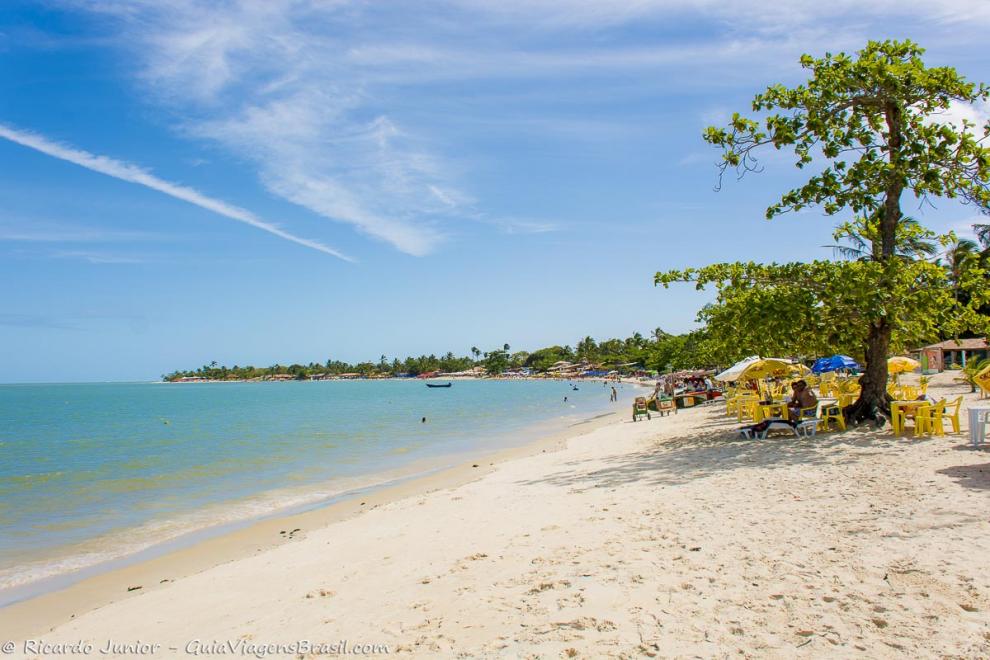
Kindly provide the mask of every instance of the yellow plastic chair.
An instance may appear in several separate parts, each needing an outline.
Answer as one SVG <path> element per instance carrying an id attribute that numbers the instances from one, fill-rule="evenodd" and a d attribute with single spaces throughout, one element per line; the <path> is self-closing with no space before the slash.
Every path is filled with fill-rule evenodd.
<path id="1" fill-rule="evenodd" d="M 903 424 L 908 420 L 914 419 L 914 427 L 910 432 L 916 437 L 926 434 L 931 426 L 932 412 L 932 408 L 931 404 L 926 403 L 914 409 L 914 417 L 909 417 L 903 412 L 901 413 L 900 428 L 901 434 L 907 431 Z"/>
<path id="2" fill-rule="evenodd" d="M 947 403 L 943 411 L 943 417 L 948 419 L 950 422 L 954 433 L 960 433 L 960 411 L 963 400 L 963 396 L 960 395 L 952 401 Z"/>
<path id="3" fill-rule="evenodd" d="M 734 396 L 728 395 L 725 398 L 725 402 L 726 408 L 725 415 L 730 416 L 738 410 L 739 396 Z"/>
<path id="4" fill-rule="evenodd" d="M 739 401 L 738 406 L 738 412 L 737 417 L 739 422 L 741 422 L 748 418 L 759 422 L 760 411 L 759 402 L 759 398 L 754 396 L 755 397 L 746 397 Z"/>
<path id="5" fill-rule="evenodd" d="M 726 400 L 726 415 L 731 416 L 738 413 L 742 403 L 752 398 L 756 398 L 756 395 L 744 390 L 740 389 L 736 391 L 735 396 L 727 397 Z"/>
<path id="6" fill-rule="evenodd" d="M 837 403 L 825 403 L 821 405 L 821 417 L 820 428 L 825 431 L 829 430 L 830 422 L 834 421 L 838 430 L 842 431 L 846 431 L 846 425 L 842 409 Z"/>
<path id="7" fill-rule="evenodd" d="M 894 435 L 902 435 L 905 431 L 905 423 L 908 418 L 908 416 L 903 408 L 898 405 L 891 405 L 891 425 Z"/>
<path id="8" fill-rule="evenodd" d="M 838 395 L 838 404 L 842 409 L 855 402 L 860 394 L 856 393 L 843 392 Z"/>
<path id="9" fill-rule="evenodd" d="M 946 400 L 943 399 L 934 405 L 926 405 L 919 407 L 915 415 L 915 435 L 928 434 L 935 436 L 945 436 L 942 420 L 945 415 Z"/>

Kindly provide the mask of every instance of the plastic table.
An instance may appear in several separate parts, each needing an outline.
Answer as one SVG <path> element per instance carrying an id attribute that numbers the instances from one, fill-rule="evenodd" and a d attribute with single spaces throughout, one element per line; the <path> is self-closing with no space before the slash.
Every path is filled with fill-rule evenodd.
<path id="1" fill-rule="evenodd" d="M 968 409 L 970 441 L 973 446 L 976 447 L 984 443 L 987 438 L 987 426 L 990 425 L 990 407 L 971 407 Z"/>

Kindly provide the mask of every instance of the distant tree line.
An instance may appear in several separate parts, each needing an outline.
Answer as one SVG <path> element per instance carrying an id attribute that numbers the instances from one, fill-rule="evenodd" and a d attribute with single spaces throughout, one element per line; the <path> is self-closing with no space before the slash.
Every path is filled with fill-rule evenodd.
<path id="1" fill-rule="evenodd" d="M 512 352 L 508 343 L 487 351 L 472 347 L 469 356 L 456 356 L 452 351 L 440 356 L 434 354 L 390 359 L 382 354 L 377 362 L 368 361 L 353 363 L 333 359 L 305 364 L 276 364 L 266 367 L 234 365 L 230 367 L 213 362 L 191 370 L 178 370 L 163 376 L 165 381 L 174 381 L 186 377 L 196 377 L 214 380 L 246 380 L 288 375 L 300 380 L 322 375 L 335 376 L 346 374 L 358 374 L 363 377 L 379 377 L 414 376 L 434 372 L 459 372 L 482 366 L 488 374 L 497 375 L 513 370 L 526 369 L 543 373 L 560 361 L 589 364 L 594 368 L 627 372 L 641 369 L 665 371 L 705 366 L 705 357 L 700 351 L 702 335 L 700 331 L 674 336 L 657 327 L 648 338 L 637 332 L 625 339 L 609 339 L 597 341 L 589 335 L 578 341 L 575 346 L 548 346 L 531 352 L 521 351 Z"/>

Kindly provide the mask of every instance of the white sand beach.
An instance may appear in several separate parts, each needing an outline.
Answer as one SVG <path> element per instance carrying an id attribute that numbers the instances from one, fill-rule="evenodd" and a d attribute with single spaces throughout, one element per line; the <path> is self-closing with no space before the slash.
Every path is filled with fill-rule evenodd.
<path id="1" fill-rule="evenodd" d="M 133 568 L 129 574 L 78 585 L 55 599 L 30 601 L 7 609 L 0 637 L 16 639 L 19 656 L 25 637 L 50 643 L 88 641 L 99 650 L 109 641 L 159 644 L 159 656 L 182 656 L 191 642 L 268 644 L 298 641 L 388 644 L 390 652 L 423 657 L 816 657 L 990 657 L 990 451 L 969 449 L 965 435 L 915 439 L 864 428 L 799 440 L 782 435 L 759 442 L 732 438 L 736 424 L 719 404 L 633 424 L 624 409 L 603 423 L 575 427 L 571 436 L 491 466 L 465 466 L 450 482 L 428 482 L 397 496 L 352 504 L 345 514 L 293 533 L 285 519 L 257 527 L 251 534 L 267 534 L 269 546 L 231 559 L 216 553 L 182 578 L 161 562 Z M 944 377 L 932 393 L 952 396 L 969 389 Z M 113 584 L 112 601 L 92 610 Z M 142 588 L 128 593 L 125 586 L 136 579 Z"/>

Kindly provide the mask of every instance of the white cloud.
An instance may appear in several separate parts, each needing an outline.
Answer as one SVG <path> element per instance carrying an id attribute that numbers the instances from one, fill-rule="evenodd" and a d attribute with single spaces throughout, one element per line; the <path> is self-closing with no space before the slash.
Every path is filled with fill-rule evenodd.
<path id="1" fill-rule="evenodd" d="M 269 1 L 210 3 L 182 0 L 174 3 L 132 2 L 124 20 L 127 44 L 140 62 L 139 77 L 157 97 L 176 111 L 183 134 L 217 143 L 238 157 L 248 159 L 257 169 L 260 181 L 270 192 L 328 219 L 351 224 L 363 233 L 389 243 L 401 251 L 413 255 L 426 255 L 445 239 L 440 220 L 457 217 L 469 196 L 458 191 L 441 160 L 386 112 L 374 109 L 375 99 L 369 96 L 363 76 L 347 64 L 347 49 L 335 33 L 348 27 L 344 22 L 354 10 L 347 2 Z M 120 2 L 96 3 L 114 10 Z"/>
<path id="2" fill-rule="evenodd" d="M 862 20 L 871 17 L 919 16 L 928 20 L 949 23 L 967 21 L 990 22 L 990 7 L 985 0 L 876 0 L 866 3 L 861 0 L 835 0 L 825 3 L 818 0 L 790 0 L 785 3 L 770 3 L 763 0 L 735 0 L 729 3 L 722 0 L 501 0 L 497 3 L 486 0 L 450 0 L 450 4 L 517 23 L 534 21 L 542 28 L 585 26 L 611 26 L 660 17 L 672 19 L 694 15 L 731 21 L 736 25 L 752 29 L 781 31 L 814 24 L 828 19 L 847 18 Z"/>
<path id="3" fill-rule="evenodd" d="M 62 250 L 53 252 L 51 256 L 58 258 L 79 259 L 92 264 L 137 264 L 144 263 L 148 260 L 144 258 L 136 256 L 98 251 L 74 250 Z"/>
<path id="4" fill-rule="evenodd" d="M 0 220 L 0 241 L 39 243 L 92 243 L 125 242 L 160 240 L 161 236 L 149 232 L 110 230 L 101 228 L 83 227 L 45 221 L 28 221 L 8 218 Z"/>
<path id="5" fill-rule="evenodd" d="M 931 120 L 941 123 L 953 125 L 956 129 L 960 130 L 964 129 L 964 121 L 972 125 L 967 130 L 972 133 L 982 136 L 984 128 L 990 120 L 990 104 L 980 99 L 974 103 L 952 102 L 948 109 L 932 117 Z"/>
<path id="6" fill-rule="evenodd" d="M 0 137 L 7 140 L 99 173 L 146 187 L 264 231 L 284 239 L 348 261 L 353 259 L 320 242 L 296 236 L 244 209 L 208 196 L 194 189 L 164 180 L 135 165 L 73 148 L 50 140 L 34 133 L 19 130 L 0 124 Z"/>
<path id="7" fill-rule="evenodd" d="M 539 220 L 516 218 L 499 218 L 490 222 L 508 234 L 538 234 L 555 232 L 560 230 L 560 225 L 556 223 Z"/>
<path id="8" fill-rule="evenodd" d="M 267 191 L 331 220 L 345 223 L 410 255 L 425 255 L 439 247 L 457 222 L 485 217 L 484 202 L 465 190 L 463 163 L 474 155 L 461 153 L 442 118 L 478 126 L 519 124 L 520 129 L 578 139 L 614 140 L 623 126 L 593 125 L 550 108 L 542 113 L 512 97 L 520 84 L 528 84 L 527 92 L 559 105 L 563 93 L 604 97 L 612 90 L 634 96 L 636 88 L 672 89 L 755 88 L 769 80 L 798 76 L 797 53 L 857 49 L 869 36 L 908 24 L 922 28 L 944 25 L 943 34 L 979 30 L 990 23 L 990 3 L 985 0 L 873 0 L 794 1 L 774 4 L 759 0 L 441 0 L 410 5 L 365 3 L 354 0 L 75 0 L 78 6 L 107 13 L 119 20 L 119 47 L 129 52 L 150 98 L 164 102 L 184 135 L 213 142 L 252 165 Z M 510 118 L 500 105 L 472 98 L 463 88 L 482 80 L 493 83 L 482 92 L 489 101 L 498 93 L 522 109 Z M 607 32 L 628 24 L 657 30 L 653 39 Z M 692 33 L 676 29 L 680 22 L 700 29 Z"/>

